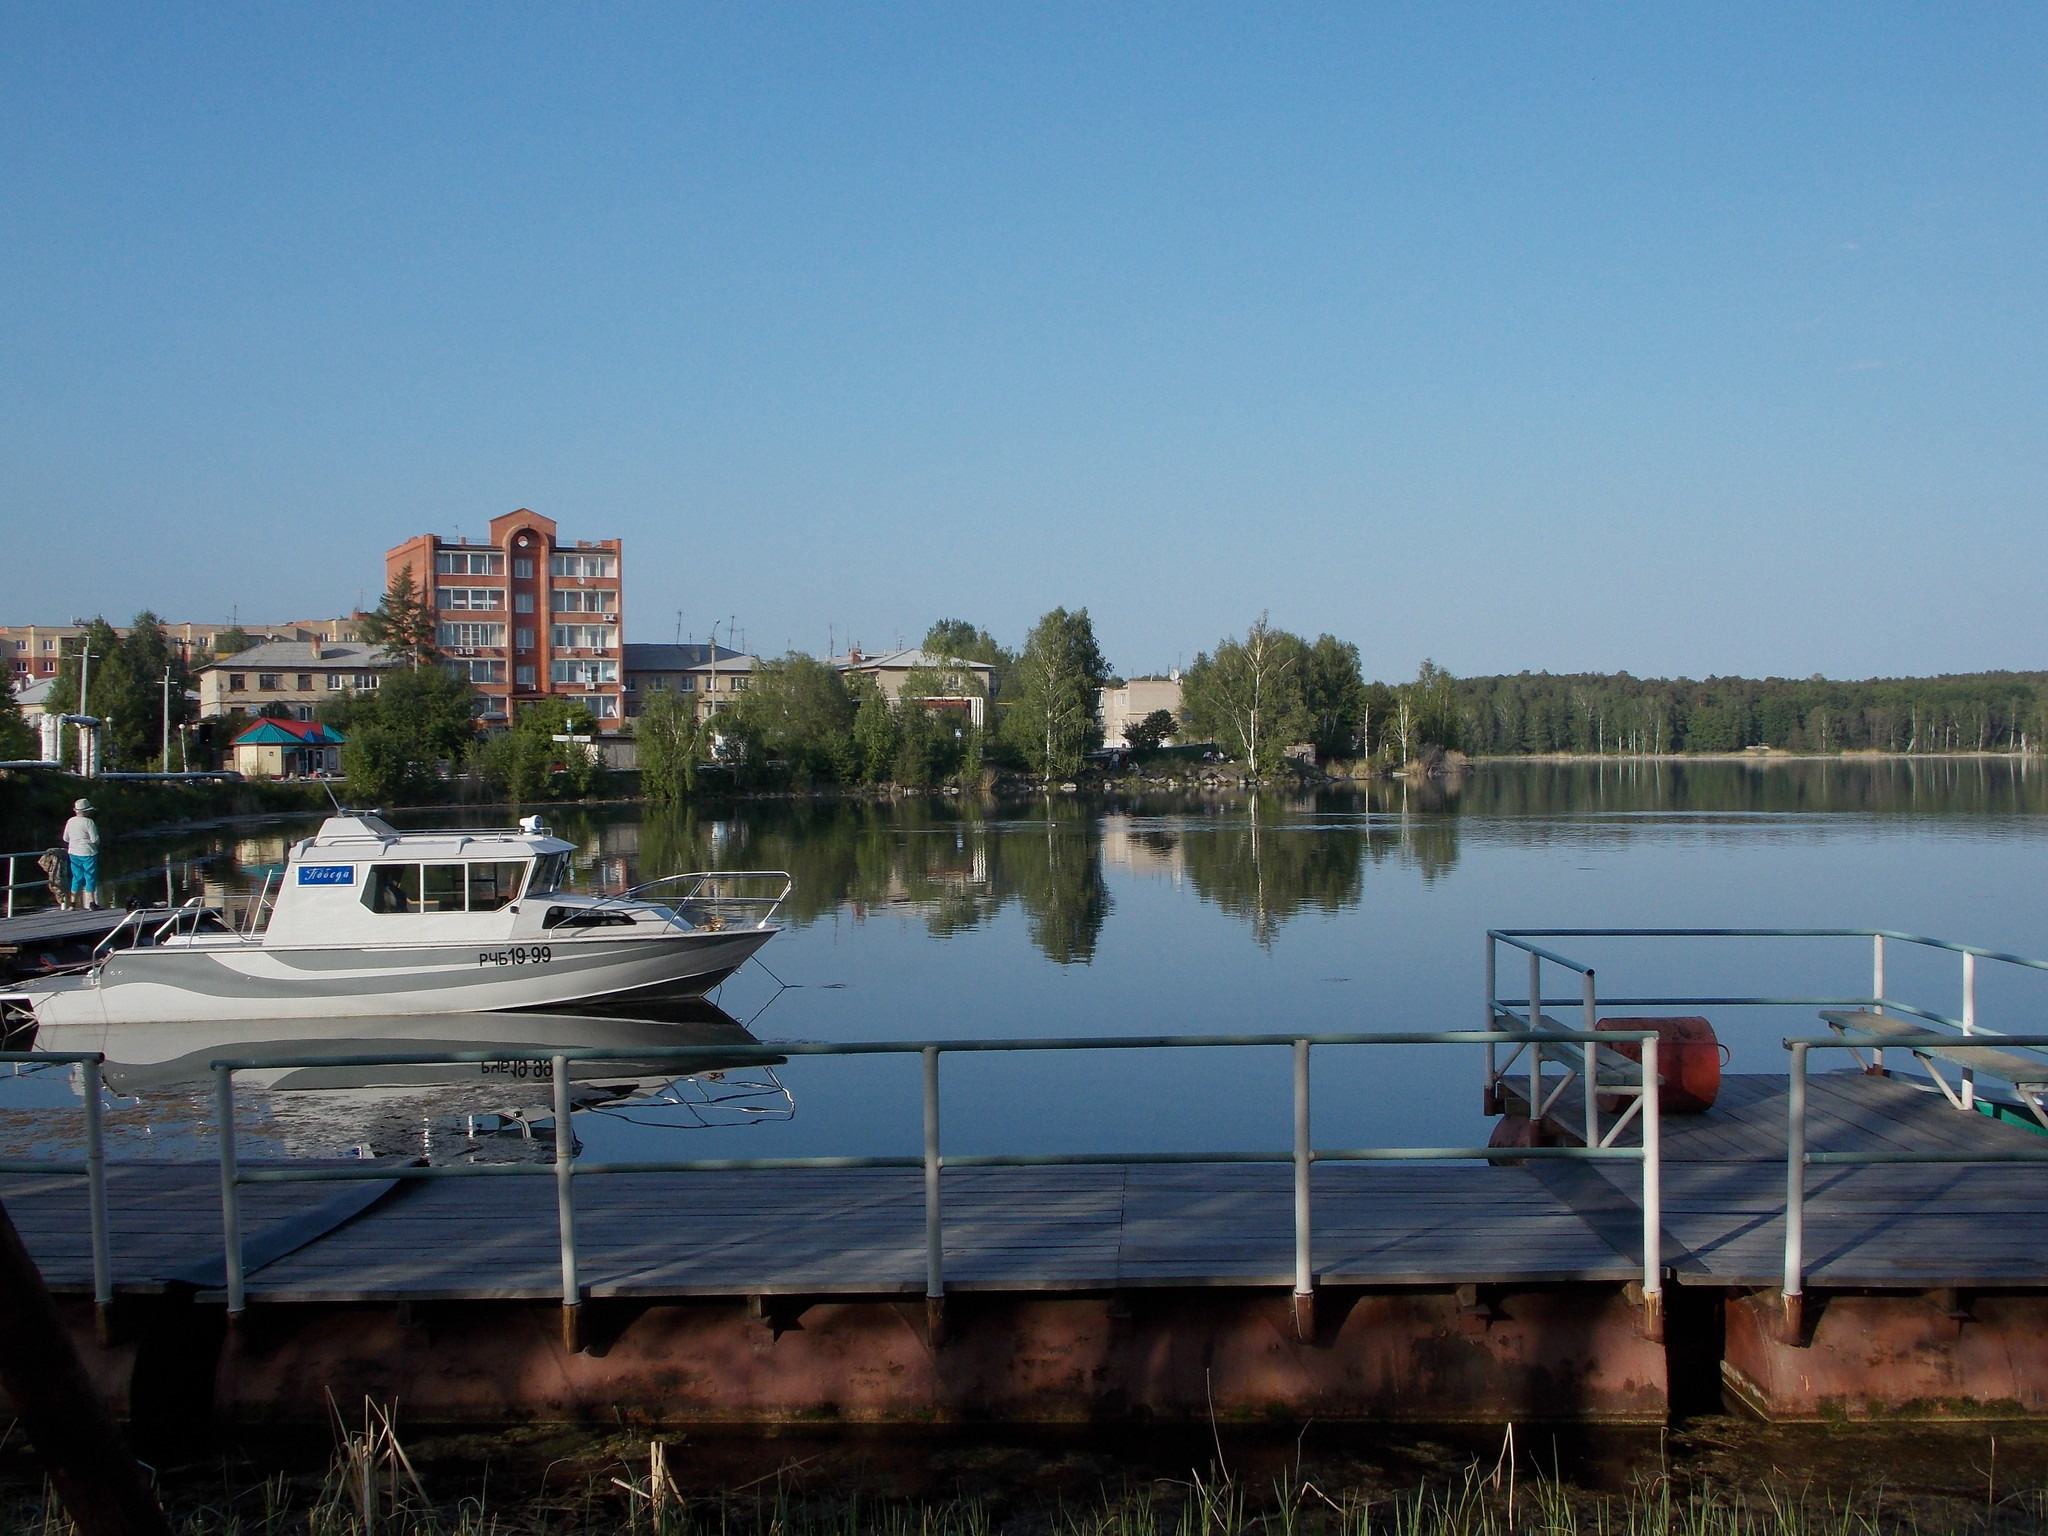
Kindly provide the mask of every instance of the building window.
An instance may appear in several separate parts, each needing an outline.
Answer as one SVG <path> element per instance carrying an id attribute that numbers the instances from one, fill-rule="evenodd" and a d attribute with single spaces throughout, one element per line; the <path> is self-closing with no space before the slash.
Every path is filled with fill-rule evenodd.
<path id="1" fill-rule="evenodd" d="M 314 674 L 296 674 L 295 685 L 297 691 L 311 691 L 314 686 Z"/>
<path id="2" fill-rule="evenodd" d="M 466 649 L 484 647 L 503 647 L 505 628 L 500 624 L 445 622 L 437 625 L 437 644 L 444 649 Z"/>
<path id="3" fill-rule="evenodd" d="M 436 554 L 436 573 L 442 575 L 502 575 L 504 568 L 502 554 L 483 552 L 442 550 Z"/>
<path id="4" fill-rule="evenodd" d="M 516 686 L 522 689 L 532 689 L 536 687 L 535 676 L 535 668 L 531 665 L 520 665 L 515 668 L 515 676 Z"/>
<path id="5" fill-rule="evenodd" d="M 469 611 L 502 609 L 504 602 L 503 589 L 444 587 L 439 590 L 438 605 L 442 610 Z"/>
<path id="6" fill-rule="evenodd" d="M 614 631 L 607 625 L 557 624 L 552 627 L 552 645 L 558 649 L 587 649 L 604 650 L 612 647 Z"/>
<path id="7" fill-rule="evenodd" d="M 577 698 L 576 702 L 581 705 L 595 718 L 600 720 L 617 719 L 619 701 L 616 696 L 606 695 L 585 695 Z"/>
<path id="8" fill-rule="evenodd" d="M 282 688 L 281 674 L 258 673 L 258 691 L 278 691 Z"/>
<path id="9" fill-rule="evenodd" d="M 505 664 L 502 660 L 472 659 L 455 661 L 452 665 L 458 676 L 462 676 L 475 685 L 501 685 L 505 679 Z"/>
<path id="10" fill-rule="evenodd" d="M 558 577 L 593 579 L 610 578 L 616 574 L 616 563 L 613 557 L 557 553 L 551 559 L 551 575 Z"/>
<path id="11" fill-rule="evenodd" d="M 42 648 L 44 652 L 55 652 L 58 648 L 58 641 L 54 638 L 45 638 L 42 642 Z"/>
<path id="12" fill-rule="evenodd" d="M 551 680 L 556 685 L 572 685 L 591 686 L 616 683 L 618 679 L 618 662 L 609 660 L 557 659 L 551 665 Z"/>
<path id="13" fill-rule="evenodd" d="M 535 649 L 535 630 L 528 628 L 521 628 L 515 631 L 516 650 L 529 651 Z"/>
<path id="14" fill-rule="evenodd" d="M 748 686 L 749 678 L 742 674 L 733 676 L 730 681 L 730 688 L 734 691 L 742 691 Z"/>
<path id="15" fill-rule="evenodd" d="M 617 589 L 557 589 L 552 590 L 551 602 L 555 612 L 587 612 L 610 613 L 617 611 Z"/>
<path id="16" fill-rule="evenodd" d="M 18 652 L 27 652 L 30 648 L 28 640 L 18 638 L 13 641 L 14 649 Z"/>
<path id="17" fill-rule="evenodd" d="M 515 613 L 530 614 L 535 611 L 535 602 L 534 595 L 530 592 L 522 592 L 514 594 L 514 609 Z"/>
<path id="18" fill-rule="evenodd" d="M 240 673 L 229 673 L 228 678 L 228 691 L 233 692 L 241 692 L 246 690 L 246 674 Z"/>
<path id="19" fill-rule="evenodd" d="M 523 557 L 516 557 L 513 561 L 513 575 L 515 579 L 532 579 L 534 575 L 534 563 L 531 558 Z"/>

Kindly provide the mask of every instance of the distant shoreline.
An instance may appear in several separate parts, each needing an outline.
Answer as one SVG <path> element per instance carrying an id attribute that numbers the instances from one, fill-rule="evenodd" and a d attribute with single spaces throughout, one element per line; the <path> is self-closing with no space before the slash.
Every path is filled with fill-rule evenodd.
<path id="1" fill-rule="evenodd" d="M 1469 766 L 1532 763 L 1585 764 L 1654 762 L 1663 763 L 1734 762 L 1758 764 L 1805 762 L 1840 763 L 1844 762 L 1990 760 L 2026 762 L 2042 758 L 2040 751 L 1983 750 L 1906 752 L 1863 749 L 1827 753 L 1745 749 L 1729 752 L 1682 752 L 1609 754 L 1569 753 L 1466 755 L 1465 762 Z"/>

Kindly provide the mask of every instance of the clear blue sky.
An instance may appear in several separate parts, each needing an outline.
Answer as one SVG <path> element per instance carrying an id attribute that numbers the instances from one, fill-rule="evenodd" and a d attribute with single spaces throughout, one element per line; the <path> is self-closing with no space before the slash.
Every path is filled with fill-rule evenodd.
<path id="1" fill-rule="evenodd" d="M 829 623 L 875 647 L 957 613 L 1014 642 L 1046 607 L 1087 605 L 1119 670 L 1167 667 L 1255 617 L 1356 639 L 1372 673 L 1406 676 L 1426 653 L 1460 673 L 1528 668 L 1851 675 L 2047 665 L 2048 10 L 2036 5 L 1672 6 L 51 6 L 15 3 L 0 34 L 0 614 L 294 618 L 374 599 L 386 544 L 530 505 L 574 535 L 628 540 L 628 638 L 665 639 L 735 613 L 753 650 L 824 649 Z"/>

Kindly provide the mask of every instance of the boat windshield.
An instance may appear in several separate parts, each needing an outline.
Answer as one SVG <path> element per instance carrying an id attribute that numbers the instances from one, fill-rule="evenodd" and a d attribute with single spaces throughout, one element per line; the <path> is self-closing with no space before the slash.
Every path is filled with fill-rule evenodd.
<path id="1" fill-rule="evenodd" d="M 404 864 L 376 864 L 363 890 L 362 903 L 376 913 L 393 914 L 428 912 L 487 912 L 502 909 L 518 896 L 527 865 L 524 860 Z"/>
<path id="2" fill-rule="evenodd" d="M 529 895 L 539 895 L 554 892 L 562 888 L 568 873 L 569 856 L 565 853 L 541 855 L 535 862 L 534 871 L 528 889 Z"/>

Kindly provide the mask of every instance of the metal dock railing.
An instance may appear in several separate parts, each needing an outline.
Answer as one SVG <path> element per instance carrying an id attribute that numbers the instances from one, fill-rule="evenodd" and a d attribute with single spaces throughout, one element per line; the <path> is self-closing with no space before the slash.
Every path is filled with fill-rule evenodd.
<path id="1" fill-rule="evenodd" d="M 1642 1146 L 1536 1147 L 1461 1146 L 1316 1148 L 1311 1131 L 1311 1052 L 1316 1048 L 1552 1044 L 1590 1048 L 1595 1043 L 1578 1034 L 1495 1029 L 1483 1031 L 1159 1036 L 779 1044 L 755 1048 L 715 1047 L 556 1050 L 548 1053 L 556 1127 L 554 1163 L 292 1168 L 245 1167 L 237 1158 L 234 1135 L 237 1073 L 258 1069 L 449 1064 L 535 1060 L 533 1050 L 221 1058 L 214 1061 L 228 1310 L 237 1316 L 248 1306 L 238 1199 L 243 1185 L 370 1179 L 434 1180 L 473 1177 L 551 1176 L 555 1179 L 564 1337 L 576 1348 L 584 1290 L 579 1273 L 575 1190 L 578 1179 L 608 1175 L 806 1169 L 923 1169 L 927 1308 L 933 1330 L 942 1331 L 945 1294 L 943 1176 L 944 1169 L 1102 1165 L 1275 1163 L 1292 1165 L 1295 1329 L 1305 1339 L 1314 1334 L 1313 1207 L 1310 1171 L 1316 1162 L 1613 1161 L 1639 1163 L 1644 1211 L 1642 1288 L 1647 1333 L 1660 1338 L 1662 1282 L 1656 1095 L 1644 1088 L 1657 1080 L 1657 1040 L 1653 1031 L 1603 1033 L 1598 1044 L 1639 1041 L 1642 1057 L 1634 1086 L 1645 1134 Z M 1288 1150 L 1127 1153 L 946 1155 L 941 1140 L 940 1066 L 943 1056 L 1000 1052 L 1157 1051 L 1222 1047 L 1285 1048 L 1292 1056 L 1292 1146 Z M 673 1064 L 680 1073 L 705 1060 L 742 1064 L 754 1054 L 763 1058 L 915 1055 L 922 1065 L 922 1155 L 650 1160 L 578 1163 L 571 1123 L 569 1063 L 616 1059 Z"/>

